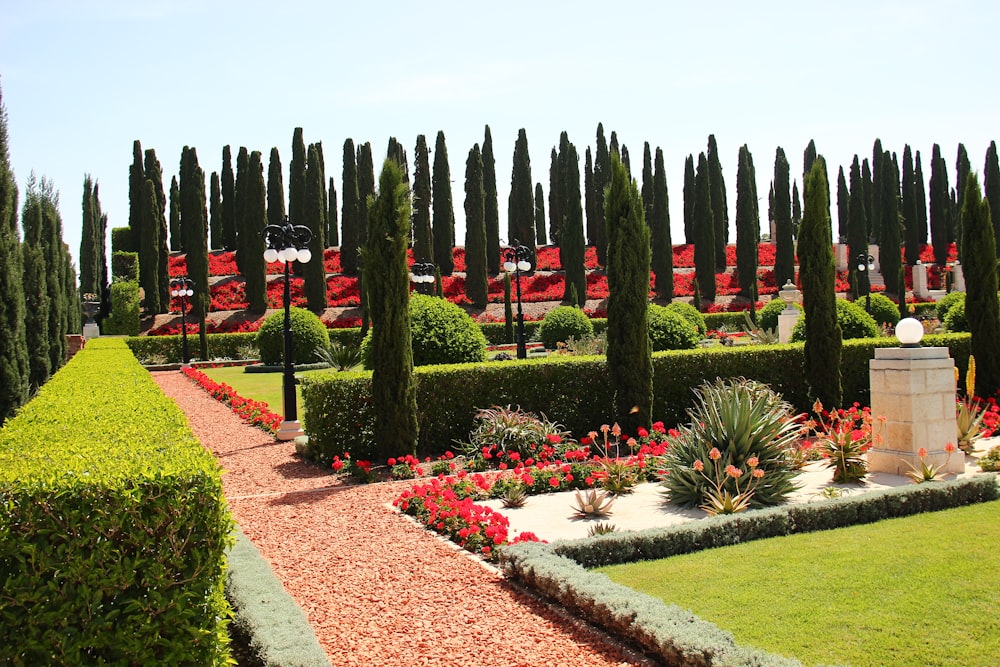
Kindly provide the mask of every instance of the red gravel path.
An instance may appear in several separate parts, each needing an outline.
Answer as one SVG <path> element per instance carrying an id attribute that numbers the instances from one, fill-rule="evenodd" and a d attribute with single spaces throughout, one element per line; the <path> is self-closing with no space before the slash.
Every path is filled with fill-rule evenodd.
<path id="1" fill-rule="evenodd" d="M 403 482 L 355 486 L 340 485 L 332 475 L 295 457 L 293 445 L 276 442 L 261 431 L 248 426 L 178 372 L 160 372 L 153 378 L 186 414 L 195 435 L 221 462 L 226 497 L 237 522 L 271 565 L 286 589 L 306 613 L 333 665 L 424 666 L 652 665 L 617 644 L 613 640 L 509 584 L 498 574 L 396 513 L 389 504 L 409 483 Z"/>

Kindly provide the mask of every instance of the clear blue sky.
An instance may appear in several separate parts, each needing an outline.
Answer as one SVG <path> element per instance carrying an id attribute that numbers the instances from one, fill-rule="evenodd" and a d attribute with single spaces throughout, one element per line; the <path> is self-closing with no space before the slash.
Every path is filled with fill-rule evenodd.
<path id="1" fill-rule="evenodd" d="M 834 185 L 838 166 L 848 167 L 854 154 L 870 157 L 874 138 L 901 155 L 905 143 L 922 152 L 925 177 L 929 178 L 931 145 L 940 143 L 954 186 L 956 145 L 964 142 L 975 170 L 981 172 L 988 143 L 997 138 L 1000 104 L 995 47 L 1000 5 L 990 0 L 967 1 L 718 2 L 399 2 L 259 1 L 0 0 L 0 86 L 8 115 L 11 159 L 21 192 L 31 171 L 51 179 L 60 194 L 65 239 L 76 257 L 79 250 L 82 184 L 88 172 L 97 180 L 110 227 L 128 224 L 127 180 L 133 140 L 155 149 L 169 186 L 184 145 L 195 146 L 206 174 L 220 170 L 223 145 L 268 152 L 277 145 L 287 174 L 293 128 L 303 126 L 306 143 L 323 141 L 327 172 L 340 185 L 343 140 L 370 141 L 378 164 L 392 135 L 406 147 L 412 165 L 416 135 L 446 132 L 460 244 L 464 241 L 463 182 L 466 155 L 490 124 L 496 153 L 502 236 L 505 231 L 513 145 L 520 127 L 528 133 L 533 179 L 548 193 L 549 152 L 565 129 L 582 157 L 600 121 L 627 146 L 638 178 L 644 140 L 665 153 L 674 242 L 681 242 L 684 157 L 705 150 L 708 134 L 716 134 L 734 220 L 737 150 L 746 142 L 755 159 L 763 220 L 776 147 L 783 146 L 801 188 L 802 152 L 811 138 L 827 160 Z"/>

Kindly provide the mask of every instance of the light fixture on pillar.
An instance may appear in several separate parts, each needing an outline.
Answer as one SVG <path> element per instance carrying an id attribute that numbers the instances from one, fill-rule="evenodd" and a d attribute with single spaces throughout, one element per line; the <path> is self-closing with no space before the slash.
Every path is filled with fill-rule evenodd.
<path id="1" fill-rule="evenodd" d="M 873 255 L 864 253 L 860 253 L 857 258 L 857 267 L 859 274 L 859 283 L 862 276 L 864 277 L 865 281 L 866 310 L 870 315 L 871 311 L 870 300 L 871 289 L 870 276 L 875 267 Z"/>
<path id="2" fill-rule="evenodd" d="M 190 297 L 194 294 L 192 287 L 194 282 L 186 276 L 181 276 L 171 280 L 171 297 L 180 297 L 180 307 L 182 319 L 182 361 L 184 366 L 188 366 L 190 358 L 186 326 L 186 314 Z"/>
<path id="3" fill-rule="evenodd" d="M 282 225 L 267 225 L 261 232 L 268 247 L 262 255 L 267 263 L 284 262 L 284 312 L 283 397 L 284 419 L 276 435 L 278 440 L 290 440 L 304 434 L 297 416 L 291 322 L 290 311 L 291 302 L 290 283 L 290 267 L 292 262 L 308 263 L 311 259 L 311 252 L 307 246 L 312 238 L 312 232 L 308 227 L 301 225 L 292 225 L 286 217 Z"/>
<path id="4" fill-rule="evenodd" d="M 520 245 L 518 240 L 514 239 L 511 247 L 503 247 L 504 269 L 507 273 L 514 272 L 516 285 L 518 326 L 517 359 L 526 359 L 527 355 L 523 313 L 521 299 L 521 289 L 520 278 L 522 272 L 531 270 L 531 264 L 527 261 L 530 256 L 530 251 L 526 246 Z"/>
<path id="5" fill-rule="evenodd" d="M 895 334 L 903 348 L 917 348 L 921 347 L 920 342 L 924 333 L 923 325 L 920 321 L 914 318 L 904 318 L 899 321 L 895 328 Z"/>
<path id="6" fill-rule="evenodd" d="M 418 293 L 429 294 L 431 290 L 424 291 L 423 287 L 431 285 L 435 282 L 435 276 L 436 268 L 433 263 L 423 262 L 415 262 L 410 268 L 409 279 L 416 284 L 416 289 Z"/>

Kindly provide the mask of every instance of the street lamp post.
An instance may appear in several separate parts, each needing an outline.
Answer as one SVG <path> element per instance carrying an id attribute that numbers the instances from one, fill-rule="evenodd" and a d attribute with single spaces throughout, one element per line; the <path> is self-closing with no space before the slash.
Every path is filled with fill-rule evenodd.
<path id="1" fill-rule="evenodd" d="M 514 272 L 516 285 L 518 326 L 517 359 L 527 359 L 524 325 L 524 319 L 521 300 L 521 289 L 520 280 L 521 272 L 531 270 L 531 264 L 527 261 L 530 256 L 530 250 L 526 246 L 520 245 L 518 240 L 514 238 L 512 246 L 504 248 L 503 252 L 504 262 L 503 267 L 506 272 Z"/>
<path id="2" fill-rule="evenodd" d="M 292 262 L 308 263 L 312 256 L 307 246 L 313 236 L 308 226 L 292 225 L 286 216 L 282 225 L 267 225 L 262 231 L 267 247 L 263 255 L 266 263 L 284 262 L 284 312 L 283 397 L 284 419 L 276 435 L 278 440 L 290 440 L 304 434 L 297 416 L 290 308 L 291 304 L 290 281 L 290 268 Z"/>
<path id="3" fill-rule="evenodd" d="M 415 283 L 418 293 L 426 293 L 421 289 L 423 285 L 429 285 L 435 283 L 435 271 L 436 267 L 433 263 L 421 262 L 415 262 L 410 269 L 409 277 L 411 281 Z"/>
<path id="4" fill-rule="evenodd" d="M 182 329 L 182 359 L 184 367 L 188 365 L 190 358 L 186 326 L 186 315 L 188 300 L 194 293 L 192 287 L 194 282 L 186 276 L 182 276 L 171 280 L 171 297 L 180 297 L 181 301 Z"/>
<path id="5" fill-rule="evenodd" d="M 866 297 L 866 312 L 871 313 L 870 300 L 871 289 L 870 278 L 871 271 L 875 269 L 874 258 L 871 254 L 861 253 L 857 257 L 857 268 L 859 273 L 865 277 Z"/>

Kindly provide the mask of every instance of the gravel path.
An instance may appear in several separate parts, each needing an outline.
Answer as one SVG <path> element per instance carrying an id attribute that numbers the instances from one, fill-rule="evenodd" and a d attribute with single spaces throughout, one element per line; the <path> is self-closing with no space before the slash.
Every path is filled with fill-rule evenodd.
<path id="1" fill-rule="evenodd" d="M 271 565 L 284 586 L 306 613 L 333 665 L 425 666 L 652 665 L 603 634 L 506 582 L 502 576 L 395 512 L 389 504 L 409 483 L 401 482 L 356 486 L 342 485 L 324 471 L 297 458 L 290 443 L 277 443 L 261 431 L 243 424 L 227 407 L 208 396 L 177 371 L 153 373 L 156 383 L 185 411 L 194 434 L 219 458 L 226 495 L 235 519 Z"/>

